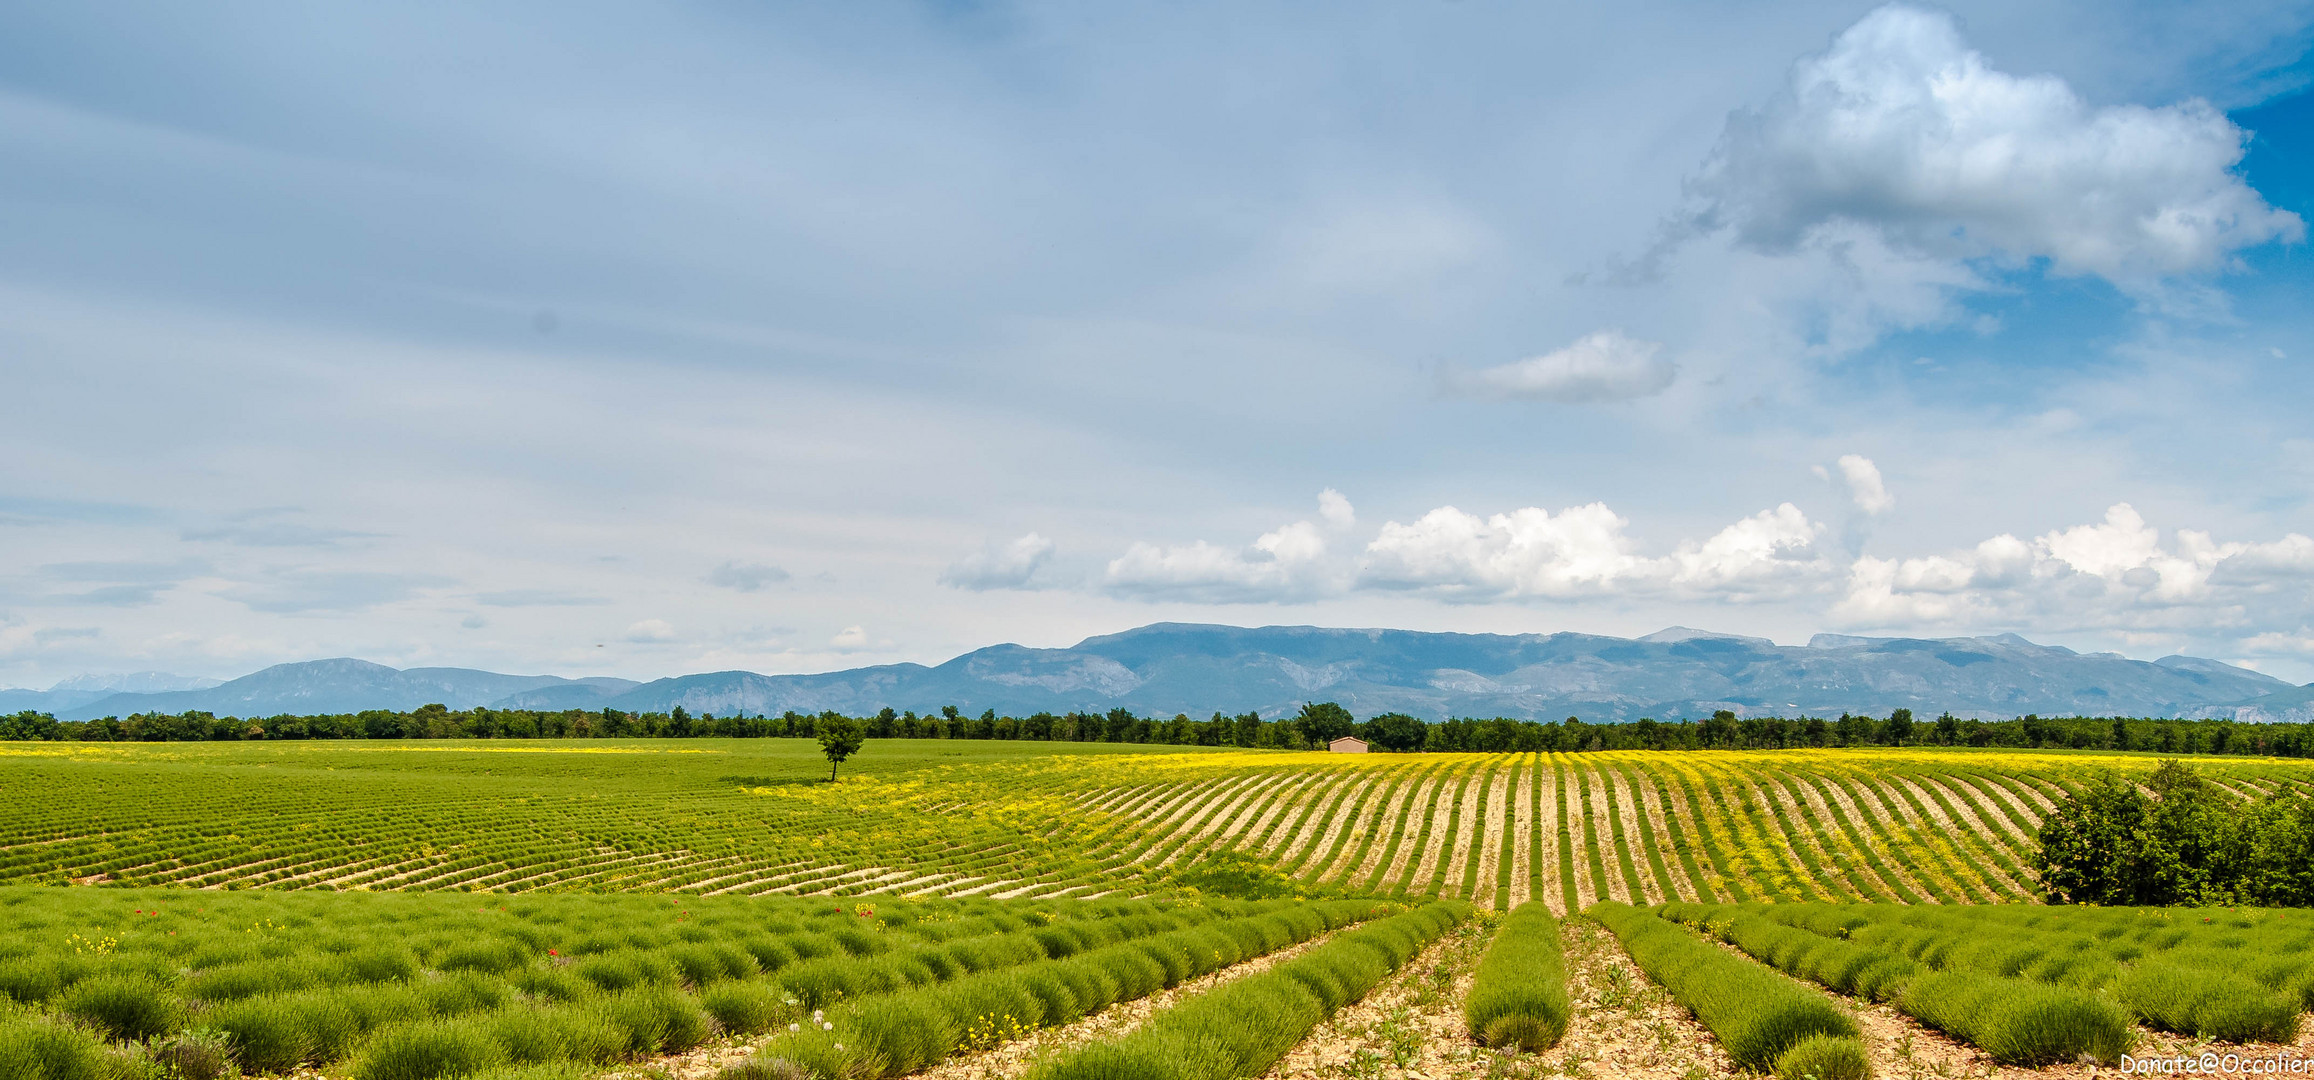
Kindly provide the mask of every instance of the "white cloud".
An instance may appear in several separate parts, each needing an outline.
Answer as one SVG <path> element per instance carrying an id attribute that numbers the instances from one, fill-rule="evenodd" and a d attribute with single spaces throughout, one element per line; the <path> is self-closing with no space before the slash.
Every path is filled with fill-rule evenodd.
<path id="1" fill-rule="evenodd" d="M 1165 547 L 1136 542 L 1108 565 L 1103 584 L 1112 592 L 1141 598 L 1233 602 L 1267 602 L 1310 599 L 1331 591 L 1324 539 L 1317 527 L 1306 521 L 1293 523 L 1258 538 L 1250 549 L 1235 550 L 1218 547 L 1201 540 L 1185 546 Z"/>
<path id="2" fill-rule="evenodd" d="M 1788 90 L 1766 108 L 1735 113 L 1703 171 L 1690 182 L 1702 226 L 1731 228 L 1741 244 L 1768 251 L 1793 251 L 1844 225 L 1864 225 L 1902 249 L 1944 258 L 2046 259 L 2055 274 L 2100 276 L 2129 289 L 2145 290 L 2160 278 L 2222 269 L 2236 250 L 2304 235 L 2298 216 L 2271 207 L 2233 171 L 2243 155 L 2245 133 L 2200 99 L 2162 107 L 2091 107 L 2057 76 L 2010 76 L 1968 47 L 1950 15 L 1894 4 L 1873 11 L 1837 38 L 1828 52 L 1796 64 Z"/>
<path id="3" fill-rule="evenodd" d="M 675 638 L 675 630 L 671 624 L 662 619 L 646 619 L 631 624 L 625 631 L 623 637 L 625 641 L 636 643 L 651 643 L 671 641 Z"/>
<path id="4" fill-rule="evenodd" d="M 1622 580 L 1646 576 L 1647 563 L 1632 553 L 1632 544 L 1622 533 L 1628 522 L 1601 502 L 1564 509 L 1556 516 L 1535 506 L 1482 518 L 1450 506 L 1434 509 L 1410 524 L 1387 521 L 1365 551 L 1358 582 L 1368 588 L 1424 590 L 1448 599 L 1479 600 L 1517 596 L 1559 598 L 1610 591 Z"/>
<path id="5" fill-rule="evenodd" d="M 1450 370 L 1444 375 L 1448 390 L 1468 395 L 1578 403 L 1630 400 L 1660 393 L 1676 381 L 1677 367 L 1661 355 L 1661 344 L 1630 338 L 1618 329 L 1597 331 L 1553 352 L 1513 363 L 1466 372 Z"/>
<path id="6" fill-rule="evenodd" d="M 1857 507 L 1869 515 L 1877 515 L 1891 509 L 1895 503 L 1893 497 L 1887 490 L 1880 472 L 1873 461 L 1860 455 L 1850 454 L 1838 458 L 1837 465 L 1852 499 Z"/>
<path id="7" fill-rule="evenodd" d="M 1137 541 L 1107 566 L 1102 587 L 1116 594 L 1145 599 L 1165 599 L 1231 603 L 1307 600 L 1342 591 L 1344 570 L 1331 560 L 1324 530 L 1305 519 L 1260 536 L 1248 549 L 1234 550 L 1199 541 L 1171 548 Z M 1329 487 L 1318 496 L 1320 515 L 1336 531 L 1354 524 L 1354 512 L 1347 499 Z"/>
<path id="8" fill-rule="evenodd" d="M 867 634 L 862 626 L 855 625 L 845 628 L 830 639 L 830 645 L 840 651 L 853 651 L 867 648 L 870 642 Z"/>
<path id="9" fill-rule="evenodd" d="M 2054 530 L 2028 542 L 2006 534 L 1987 539 L 1971 550 L 1904 559 L 1860 558 L 1852 565 L 1847 590 L 1831 613 L 1843 623 L 1891 628 L 1928 626 L 2051 625 L 2118 631 L 2165 630 L 2240 637 L 2248 643 L 2267 639 L 2244 632 L 2298 623 L 2314 598 L 2314 538 L 2292 533 L 2272 542 L 2218 542 L 2203 530 L 2177 529 L 2168 545 L 2133 506 L 2123 502 L 2108 509 L 2102 521 Z"/>
<path id="10" fill-rule="evenodd" d="M 1411 524 L 1386 523 L 1363 554 L 1358 581 L 1361 587 L 1421 591 L 1449 600 L 1476 601 L 1510 598 L 1562 599 L 1593 595 L 1664 595 L 1728 599 L 1820 589 L 1835 571 L 1814 549 L 1822 529 L 1789 502 L 1732 524 L 1706 540 L 1682 542 L 1669 556 L 1642 557 L 1623 532 L 1628 522 L 1601 502 L 1550 512 L 1532 506 L 1482 519 L 1452 507 L 1437 508 Z"/>
<path id="11" fill-rule="evenodd" d="M 1031 580 L 1037 571 L 1049 561 L 1056 549 L 1054 542 L 1033 531 L 1001 546 L 993 545 L 953 562 L 940 576 L 940 583 L 953 587 L 977 591 L 1032 588 Z"/>
<path id="12" fill-rule="evenodd" d="M 1702 543 L 1683 543 L 1669 559 L 1669 583 L 1676 592 L 1733 599 L 1810 590 L 1832 571 L 1831 563 L 1815 551 L 1815 541 L 1825 528 L 1811 521 L 1794 505 L 1788 502 L 1736 522 Z"/>

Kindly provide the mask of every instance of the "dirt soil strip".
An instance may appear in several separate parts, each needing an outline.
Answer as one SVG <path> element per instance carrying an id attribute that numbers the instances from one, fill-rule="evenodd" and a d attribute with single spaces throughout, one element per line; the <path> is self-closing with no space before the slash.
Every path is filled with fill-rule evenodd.
<path id="1" fill-rule="evenodd" d="M 1699 881 L 1690 876 L 1690 884 L 1696 888 L 1698 899 L 1704 899 L 1707 885 L 1713 889 L 1716 896 L 1724 898 L 1725 894 L 1721 876 L 1712 860 L 1710 845 L 1713 841 L 1701 816 L 1688 802 L 1675 774 L 1668 776 L 1649 768 L 1643 768 L 1653 791 L 1662 799 L 1666 815 L 1681 822 L 1690 856 L 1703 880 Z"/>
<path id="2" fill-rule="evenodd" d="M 1521 781 L 1513 787 L 1512 795 L 1515 817 L 1513 841 L 1513 858 L 1508 905 L 1512 909 L 1532 898 L 1531 882 L 1535 817 L 1534 795 L 1540 766 L 1540 755 L 1530 754 L 1522 758 Z"/>
<path id="3" fill-rule="evenodd" d="M 1332 834 L 1349 809 L 1364 792 L 1372 779 L 1372 774 L 1345 772 L 1304 805 L 1305 809 L 1289 831 L 1283 831 L 1265 847 L 1264 854 L 1273 856 L 1279 865 L 1293 865 L 1319 836 Z"/>
<path id="4" fill-rule="evenodd" d="M 1135 1001 L 1118 1003 L 1100 1013 L 1065 1026 L 1040 1029 L 1029 1036 L 982 1052 L 955 1056 L 914 1076 L 920 1080 L 1007 1080 L 1025 1075 L 1041 1058 L 1094 1042 L 1114 1041 L 1129 1034 L 1158 1013 L 1176 1003 L 1232 981 L 1265 971 L 1324 943 L 1333 935 L 1328 933 L 1301 944 L 1249 960 Z M 673 1080 L 696 1080 L 692 1076 L 678 1075 Z"/>
<path id="5" fill-rule="evenodd" d="M 1360 840 L 1366 846 L 1361 858 L 1354 853 L 1344 858 L 1359 858 L 1355 865 L 1335 875 L 1347 886 L 1357 887 L 1372 877 L 1387 850 L 1391 836 L 1407 805 L 1428 782 L 1428 771 L 1410 771 L 1397 780 L 1390 798 L 1379 814 L 1365 826 L 1371 835 Z"/>
<path id="6" fill-rule="evenodd" d="M 1666 891 L 1671 885 L 1655 876 L 1652 862 L 1648 857 L 1647 837 L 1651 835 L 1656 839 L 1658 851 L 1668 846 L 1668 835 L 1659 830 L 1648 833 L 1653 824 L 1640 815 L 1633 797 L 1631 781 L 1611 764 L 1599 764 L 1595 767 L 1608 789 L 1623 826 L 1624 844 L 1642 881 L 1640 891 L 1646 894 L 1650 904 L 1678 898 L 1675 891 L 1667 896 Z"/>
<path id="7" fill-rule="evenodd" d="M 1511 792 L 1517 789 L 1521 759 L 1513 757 L 1497 775 L 1487 796 L 1483 821 L 1485 828 L 1480 831 L 1478 872 L 1469 899 L 1483 908 L 1493 908 L 1500 868 L 1500 860 L 1505 829 L 1510 822 Z"/>
<path id="8" fill-rule="evenodd" d="M 1650 776 L 1635 767 L 1625 766 L 1621 771 L 1622 778 L 1644 809 L 1644 822 L 1652 830 L 1666 870 L 1672 877 L 1673 899 L 1696 900 L 1701 897 L 1674 848 L 1664 808 Z"/>
<path id="9" fill-rule="evenodd" d="M 1452 861 L 1469 853 L 1469 828 L 1480 818 L 1472 804 L 1486 784 L 1486 758 L 1462 771 L 1462 779 L 1439 798 L 1439 812 L 1430 829 L 1430 845 L 1423 848 L 1423 861 L 1407 880 L 1407 893 L 1428 893 L 1431 878 L 1439 881 L 1438 895 L 1449 898 L 1462 888 L 1462 865 Z M 1454 870 L 1441 870 L 1449 864 Z"/>
<path id="10" fill-rule="evenodd" d="M 1913 826 L 1905 815 L 1910 811 L 1894 798 L 1875 787 L 1866 775 L 1849 774 L 1838 778 L 1881 836 L 1885 847 L 1907 844 L 1919 871 L 1916 877 L 1933 874 L 1946 893 L 1965 903 L 1971 899 L 1956 872 L 1932 851 L 1903 834 Z M 1929 893 L 1930 900 L 1934 903 L 1934 893 Z"/>
<path id="11" fill-rule="evenodd" d="M 1303 798 L 1291 817 L 1281 823 L 1262 843 L 1260 854 L 1282 865 L 1290 864 L 1292 858 L 1314 835 L 1313 830 L 1322 828 L 1323 821 L 1338 805 L 1345 794 L 1356 787 L 1354 775 L 1342 773 L 1317 785 L 1310 794 Z"/>
<path id="12" fill-rule="evenodd" d="M 1529 875 L 1541 877 L 1540 896 L 1554 916 L 1563 917 L 1567 914 L 1562 879 L 1562 863 L 1558 837 L 1557 766 L 1551 755 L 1539 755 L 1537 774 L 1538 815 L 1534 827 L 1539 846 L 1538 862 Z"/>
<path id="13" fill-rule="evenodd" d="M 1444 867 L 1439 874 L 1441 896 L 1468 898 L 1463 891 L 1464 880 L 1469 870 L 1469 861 L 1474 845 L 1480 845 L 1487 828 L 1483 808 L 1489 792 L 1500 785 L 1494 766 L 1496 759 L 1489 757 L 1474 774 L 1472 783 L 1464 794 L 1454 836 L 1449 846 Z"/>
<path id="14" fill-rule="evenodd" d="M 1797 800 L 1778 782 L 1773 770 L 1764 770 L 1744 780 L 1764 805 L 1782 809 L 1785 815 L 1779 820 L 1771 810 L 1762 821 L 1788 823 L 1793 831 L 1787 835 L 1787 845 L 1797 857 L 1800 847 L 1813 852 L 1822 871 L 1819 875 L 1811 873 L 1806 863 L 1794 858 L 1793 866 L 1796 874 L 1811 877 L 1817 892 L 1835 902 L 1856 902 L 1864 899 L 1847 875 L 1847 860 L 1836 857 L 1819 825 L 1803 812 Z"/>
<path id="15" fill-rule="evenodd" d="M 1561 923 L 1572 1013 L 1567 1033 L 1558 1046 L 1539 1055 L 1508 1053 L 1499 1056 L 1500 1066 L 1484 1075 L 1514 1077 L 1551 1076 L 1696 1080 L 1733 1077 L 1737 1072 L 1711 1033 L 1639 970 L 1610 931 L 1590 919 L 1574 918 Z"/>
<path id="16" fill-rule="evenodd" d="M 1257 778 L 1250 778 L 1236 786 L 1218 793 L 1205 802 L 1176 828 L 1167 832 L 1133 861 L 1141 864 L 1161 850 L 1166 851 L 1166 856 L 1158 865 L 1166 865 L 1190 844 L 1200 840 L 1223 820 L 1234 815 L 1242 804 L 1279 778 L 1275 774 Z"/>
<path id="17" fill-rule="evenodd" d="M 1560 781 L 1564 786 L 1561 812 L 1566 834 L 1566 848 L 1562 857 L 1572 866 L 1575 882 L 1577 909 L 1587 908 L 1601 898 L 1592 881 L 1585 832 L 1585 813 L 1581 798 L 1582 775 L 1570 760 L 1566 763 L 1559 763 Z"/>
<path id="18" fill-rule="evenodd" d="M 1259 807 L 1249 807 L 1239 818 L 1216 842 L 1214 849 L 1243 849 L 1264 840 L 1273 830 L 1280 817 L 1298 808 L 1309 795 L 1311 778 L 1299 775 L 1288 780 L 1278 788 Z"/>
<path id="19" fill-rule="evenodd" d="M 1657 887 L 1667 891 L 1664 900 L 1695 900 L 1697 887 L 1687 877 L 1687 867 L 1680 866 L 1680 852 L 1671 850 L 1671 831 L 1664 827 L 1664 808 L 1657 804 L 1653 787 L 1630 774 L 1637 771 L 1619 762 L 1608 766 L 1608 777 L 1615 779 L 1615 802 L 1621 806 L 1625 834 L 1638 827 L 1648 831 L 1648 835 L 1630 840 L 1639 846 L 1635 856 L 1648 854 L 1648 836 L 1655 840 L 1655 856 L 1664 860 L 1664 871 L 1669 881 L 1657 881 Z"/>
<path id="20" fill-rule="evenodd" d="M 1332 853 L 1344 830 L 1350 828 L 1365 811 L 1367 804 L 1378 799 L 1378 793 L 1374 791 L 1375 777 L 1369 775 L 1360 782 L 1322 822 L 1313 821 L 1312 828 L 1322 825 L 1323 829 L 1312 841 L 1308 838 L 1298 842 L 1282 856 L 1282 861 L 1292 864 L 1301 859 L 1308 864 L 1300 866 L 1300 876 L 1309 877 L 1330 868 L 1316 862 Z M 1337 858 L 1346 855 L 1346 851 L 1335 854 Z"/>
<path id="21" fill-rule="evenodd" d="M 1982 787 L 2008 807 L 2012 816 L 2021 819 L 2028 833 L 2037 831 L 2042 822 L 2042 815 L 2026 798 L 2015 791 L 1998 776 L 1986 773 L 1973 773 L 1974 777 L 1981 783 Z M 2026 841 L 2031 843 L 2032 837 L 2028 836 Z"/>
<path id="22" fill-rule="evenodd" d="M 1777 798 L 1781 798 L 1799 820 L 1798 802 L 1805 802 L 1816 823 L 1816 838 L 1829 858 L 1835 858 L 1842 869 L 1871 883 L 1891 900 L 1900 895 L 1882 873 L 1872 869 L 1872 864 L 1850 839 L 1820 791 L 1813 789 L 1804 777 L 1797 777 L 1789 772 L 1775 772 Z M 1790 789 L 1800 789 L 1799 801 L 1794 800 Z"/>
<path id="23" fill-rule="evenodd" d="M 2033 888 L 2037 883 L 2031 876 L 2030 863 L 2034 845 L 2028 843 L 2007 818 L 1988 805 L 1979 805 L 1982 794 L 1965 782 L 1949 775 L 1921 778 L 1920 784 L 1930 792 L 1943 794 L 1963 820 L 1976 830 L 1982 842 L 1997 855 L 2004 855 L 2014 863 L 2022 876 L 2011 877 L 2005 868 L 1999 868 L 2002 878 L 2017 889 L 2017 894 L 2026 897 L 2037 895 Z"/>
<path id="24" fill-rule="evenodd" d="M 1493 919 L 1470 920 L 1448 932 L 1356 1002 L 1342 1008 L 1279 1061 L 1265 1080 L 1336 1080 L 1340 1078 L 1386 1078 L 1390 1080 L 1485 1075 L 1484 1050 L 1473 1044 L 1462 1024 L 1461 1003 L 1472 981 L 1471 974 L 1493 934 Z"/>
<path id="25" fill-rule="evenodd" d="M 1365 891 L 1374 892 L 1387 891 L 1400 877 L 1415 854 L 1414 850 L 1422 837 L 1421 819 L 1423 815 L 1430 812 L 1436 802 L 1444 801 L 1438 798 L 1438 788 L 1451 782 L 1452 776 L 1447 773 L 1435 773 L 1428 777 L 1422 787 L 1417 791 L 1412 805 L 1408 808 L 1395 851 L 1382 877 Z"/>
<path id="26" fill-rule="evenodd" d="M 1590 842 L 1600 856 L 1597 871 L 1604 878 L 1594 881 L 1598 900 L 1626 900 L 1635 904 L 1647 903 L 1623 879 L 1607 798 L 1603 784 L 1594 768 L 1588 762 L 1574 766 L 1581 780 L 1586 799 L 1585 810 L 1591 832 Z"/>
<path id="27" fill-rule="evenodd" d="M 1899 773 L 1876 778 L 1876 782 L 1888 793 L 1888 798 L 1905 804 L 1917 821 L 1925 821 L 1930 834 L 1943 837 L 1956 875 L 1965 872 L 1973 878 L 1977 887 L 1992 903 L 2008 899 L 2000 894 L 2004 883 L 2013 892 L 2016 886 L 1994 867 L 1982 861 L 1964 846 L 1954 834 L 1961 827 L 1945 814 L 1940 806 L 1907 777 Z"/>
<path id="28" fill-rule="evenodd" d="M 1935 894 L 1904 866 L 1890 846 L 1886 833 L 1870 815 L 1860 807 L 1845 785 L 1835 777 L 1823 774 L 1815 774 L 1810 778 L 1817 782 L 1808 789 L 1840 808 L 1858 835 L 1894 879 L 1890 884 L 1902 884 L 1906 890 L 1926 903 L 1936 903 Z M 1882 880 L 1890 881 L 1885 874 Z"/>
<path id="29" fill-rule="evenodd" d="M 1249 834 L 1253 822 L 1258 819 L 1265 824 L 1303 789 L 1310 779 L 1308 774 L 1278 774 L 1255 794 L 1242 802 L 1236 810 L 1207 831 L 1211 838 L 1210 851 L 1233 846 Z"/>

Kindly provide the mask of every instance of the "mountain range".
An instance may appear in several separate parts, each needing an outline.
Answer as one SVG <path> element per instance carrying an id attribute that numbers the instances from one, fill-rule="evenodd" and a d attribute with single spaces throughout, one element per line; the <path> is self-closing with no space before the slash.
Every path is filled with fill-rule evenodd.
<path id="1" fill-rule="evenodd" d="M 1335 700 L 1361 717 L 1394 710 L 1437 720 L 1452 715 L 1602 721 L 1699 717 L 1724 708 L 1742 715 L 1884 714 L 1895 708 L 1989 719 L 2024 715 L 2218 716 L 2254 720 L 2314 720 L 2314 690 L 2219 661 L 2181 656 L 2145 661 L 2036 644 L 2016 635 L 1934 639 L 1817 635 L 1805 647 L 1676 627 L 1635 639 L 1572 633 L 1517 635 L 1159 623 L 1054 649 L 991 645 L 936 666 L 905 663 L 799 676 L 719 671 L 654 680 L 509 675 L 459 668 L 396 668 L 345 658 L 282 664 L 224 683 L 159 675 L 72 680 L 46 691 L 0 690 L 0 711 L 42 710 L 66 719 L 196 710 L 243 716 L 407 710 L 421 706 L 664 711 L 680 705 L 694 713 L 873 712 L 883 707 L 929 711 L 944 705 L 1014 715 L 1127 708 L 1141 714 L 1288 713 L 1311 700 Z"/>

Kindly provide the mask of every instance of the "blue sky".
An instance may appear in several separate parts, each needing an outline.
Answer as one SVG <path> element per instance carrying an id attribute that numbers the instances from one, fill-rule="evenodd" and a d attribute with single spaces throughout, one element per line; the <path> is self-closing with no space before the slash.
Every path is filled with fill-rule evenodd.
<path id="1" fill-rule="evenodd" d="M 946 656 L 998 640 L 1051 646 L 1160 619 L 1634 635 L 1675 623 L 1799 642 L 1816 632 L 2026 637 L 2148 658 L 2186 651 L 2314 680 L 2314 454 L 2305 215 L 2314 214 L 2313 4 L 1609 5 L 1568 9 L 1466 1 L 1420 4 L 658 6 L 23 5 L 0 14 L 0 349 L 11 405 L 0 443 L 0 684 L 43 686 L 79 672 L 153 669 L 220 676 L 318 655 L 576 674 L 815 670 Z"/>

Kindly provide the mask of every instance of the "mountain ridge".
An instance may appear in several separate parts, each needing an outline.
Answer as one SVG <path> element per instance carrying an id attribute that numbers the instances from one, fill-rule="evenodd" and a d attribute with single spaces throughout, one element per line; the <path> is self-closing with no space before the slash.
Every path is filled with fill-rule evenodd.
<path id="1" fill-rule="evenodd" d="M 1573 715 L 1597 721 L 1704 716 L 1723 707 L 1740 715 L 1884 713 L 1896 707 L 1989 719 L 2027 714 L 2222 717 L 2264 720 L 2314 720 L 2314 690 L 2214 660 L 2180 656 L 2144 661 L 2036 644 L 2013 634 L 1959 638 L 1887 638 L 1818 634 L 1805 646 L 1781 646 L 1762 638 L 1673 627 L 1637 639 L 1585 634 L 1464 634 L 1361 628 L 1154 623 L 1056 648 L 994 644 L 934 665 L 900 663 L 794 676 L 723 670 L 650 680 L 517 675 L 458 668 L 395 668 L 347 657 L 282 664 L 209 688 L 115 694 L 47 708 L 63 719 L 194 710 L 240 716 L 412 709 L 421 706 L 663 711 L 679 706 L 696 713 L 872 712 L 885 707 L 926 711 L 945 705 L 1011 714 L 1128 709 L 1144 714 L 1289 713 L 1308 700 L 1334 700 L 1362 716 L 1394 710 L 1437 720 L 1454 714 L 1548 720 Z M 0 691 L 0 709 L 41 708 L 24 702 L 34 691 Z"/>

